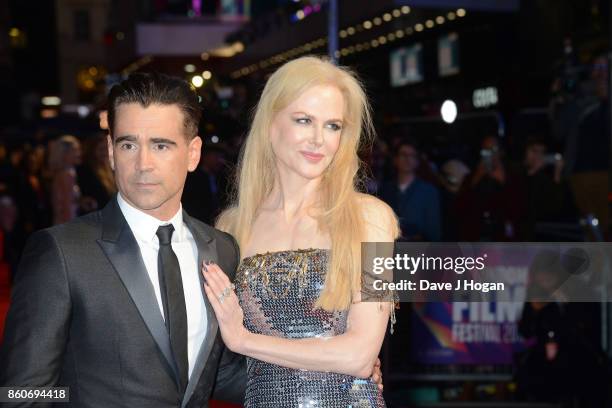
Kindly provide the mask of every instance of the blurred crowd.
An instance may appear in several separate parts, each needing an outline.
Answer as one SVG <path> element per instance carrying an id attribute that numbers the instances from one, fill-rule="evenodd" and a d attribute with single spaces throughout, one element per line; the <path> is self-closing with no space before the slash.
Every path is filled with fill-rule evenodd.
<path id="1" fill-rule="evenodd" d="M 546 126 L 522 131 L 517 126 L 509 137 L 496 133 L 483 134 L 475 143 L 470 141 L 471 135 L 457 135 L 463 142 L 449 141 L 449 147 L 432 146 L 433 135 L 422 137 L 400 134 L 385 141 L 381 138 L 374 144 L 372 152 L 365 157 L 373 177 L 366 184 L 366 189 L 382 198 L 393 208 L 400 219 L 403 239 L 409 241 L 562 241 L 605 240 L 608 227 L 608 192 L 610 144 L 610 108 L 608 97 L 607 58 L 599 56 L 589 65 L 582 67 L 581 77 L 576 76 L 574 66 L 570 73 L 562 71 L 552 84 L 550 105 L 546 112 Z"/>
<path id="2" fill-rule="evenodd" d="M 106 137 L 101 134 L 83 140 L 71 135 L 63 135 L 45 142 L 20 144 L 12 146 L 0 145 L 0 232 L 4 239 L 4 256 L 9 265 L 14 266 L 18 259 L 25 240 L 30 233 L 39 229 L 68 221 L 77 216 L 97 209 L 104 205 L 115 192 L 114 180 L 107 158 Z"/>
<path id="3" fill-rule="evenodd" d="M 597 58 L 591 66 L 585 86 L 568 91 L 562 76 L 552 84 L 548 132 L 514 135 L 512 139 L 495 134 L 485 134 L 469 147 L 448 148 L 444 157 L 434 154 L 431 143 L 421 137 L 395 132 L 389 137 L 384 129 L 379 130 L 379 137 L 363 153 L 364 170 L 362 177 L 364 190 L 380 197 L 393 208 L 400 220 L 403 241 L 572 241 L 597 238 L 585 236 L 579 221 L 587 216 L 603 229 L 608 225 L 607 204 L 610 120 L 606 58 Z M 62 135 L 51 137 L 40 131 L 35 136 L 20 143 L 0 143 L 0 232 L 4 246 L 4 260 L 14 267 L 27 236 L 35 230 L 67 221 L 77 216 L 103 207 L 116 190 L 107 155 L 107 140 L 105 132 L 92 135 Z M 183 197 L 183 206 L 192 215 L 210 224 L 226 204 L 233 184 L 230 180 L 242 138 L 232 129 L 231 135 L 221 135 L 221 142 L 206 137 L 199 168 L 188 177 Z"/>

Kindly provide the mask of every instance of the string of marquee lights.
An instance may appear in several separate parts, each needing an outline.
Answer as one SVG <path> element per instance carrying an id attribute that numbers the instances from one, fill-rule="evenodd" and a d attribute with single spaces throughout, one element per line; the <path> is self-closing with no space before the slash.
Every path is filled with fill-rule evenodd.
<path id="1" fill-rule="evenodd" d="M 336 57 L 345 57 L 352 54 L 366 51 L 423 31 L 466 16 L 467 12 L 461 8 L 455 11 L 451 11 L 445 15 L 439 15 L 433 19 L 391 31 L 384 35 L 374 36 L 369 40 L 346 46 L 336 51 Z M 231 78 L 236 79 L 249 75 L 261 69 L 280 64 L 293 58 L 313 51 L 326 45 L 328 40 L 324 37 L 315 40 L 249 65 L 234 71 L 230 74 Z M 411 13 L 410 6 L 404 6 L 393 10 L 371 20 L 366 20 L 354 26 L 350 26 L 340 30 L 338 34 L 341 39 L 349 38 L 359 32 L 369 30 L 375 26 L 380 26 L 402 16 Z"/>

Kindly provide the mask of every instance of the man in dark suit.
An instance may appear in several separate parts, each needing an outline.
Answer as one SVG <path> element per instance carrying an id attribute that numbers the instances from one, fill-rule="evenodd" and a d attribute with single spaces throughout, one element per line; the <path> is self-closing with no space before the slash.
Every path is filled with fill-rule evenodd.
<path id="1" fill-rule="evenodd" d="M 239 250 L 234 238 L 189 216 L 181 207 L 181 196 L 187 174 L 197 168 L 202 140 L 197 135 L 200 110 L 197 97 L 185 81 L 157 74 L 134 74 L 110 91 L 108 117 L 109 131 L 108 144 L 109 156 L 119 192 L 104 209 L 61 225 L 37 232 L 29 240 L 15 277 L 3 344 L 0 350 L 0 386 L 21 387 L 70 386 L 70 405 L 76 407 L 206 407 L 213 390 L 218 398 L 238 402 L 242 401 L 246 373 L 243 359 L 223 348 L 215 316 L 202 287 L 202 262 L 215 262 L 232 277 L 239 263 Z"/>

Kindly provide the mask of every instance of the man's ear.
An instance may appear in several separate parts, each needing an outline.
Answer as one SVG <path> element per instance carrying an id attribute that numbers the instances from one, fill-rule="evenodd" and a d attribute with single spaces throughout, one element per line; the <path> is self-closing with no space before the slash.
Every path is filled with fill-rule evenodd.
<path id="1" fill-rule="evenodd" d="M 113 171 L 115 170 L 114 160 L 114 156 L 113 143 L 112 137 L 109 132 L 107 136 L 107 145 L 108 157 L 110 166 Z"/>
<path id="2" fill-rule="evenodd" d="M 199 136 L 195 136 L 189 143 L 189 158 L 188 171 L 193 172 L 197 167 L 201 156 L 202 140 Z"/>

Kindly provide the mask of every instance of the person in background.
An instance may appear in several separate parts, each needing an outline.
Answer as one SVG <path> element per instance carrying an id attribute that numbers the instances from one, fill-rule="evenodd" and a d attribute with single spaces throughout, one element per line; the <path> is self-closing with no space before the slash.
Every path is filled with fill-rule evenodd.
<path id="1" fill-rule="evenodd" d="M 15 188 L 16 181 L 18 173 L 17 168 L 13 166 L 11 159 L 10 150 L 8 146 L 0 141 L 0 193 L 13 193 Z"/>
<path id="2" fill-rule="evenodd" d="M 17 184 L 15 190 L 15 200 L 17 205 L 20 210 L 20 219 L 19 224 L 23 226 L 25 233 L 29 234 L 38 229 L 46 227 L 50 225 L 50 205 L 48 197 L 48 192 L 44 184 L 43 175 L 43 171 L 45 156 L 45 147 L 41 145 L 34 147 L 26 152 Z"/>
<path id="3" fill-rule="evenodd" d="M 481 141 L 480 160 L 475 169 L 465 181 L 457 197 L 456 213 L 462 215 L 456 219 L 458 223 L 459 240 L 466 241 L 511 241 L 520 240 L 523 235 L 521 227 L 526 211 L 526 197 L 525 188 L 518 171 L 510 168 L 504 159 L 504 155 L 498 140 L 495 136 L 487 136 Z"/>
<path id="4" fill-rule="evenodd" d="M 518 387 L 517 394 L 520 399 L 532 401 L 573 403 L 577 407 L 602 408 L 606 406 L 604 402 L 607 378 L 607 367 L 605 354 L 601 349 L 601 311 L 600 304 L 595 302 L 577 302 L 576 298 L 594 298 L 596 293 L 588 294 L 589 287 L 579 288 L 577 282 L 567 285 L 567 279 L 571 273 L 557 250 L 543 249 L 535 255 L 529 267 L 527 297 L 518 326 L 519 333 L 526 340 L 527 348 L 516 355 L 516 367 L 515 378 Z"/>
<path id="5" fill-rule="evenodd" d="M 538 232 L 538 223 L 549 222 L 576 221 L 573 199 L 569 187 L 562 177 L 564 163 L 561 154 L 548 154 L 548 146 L 541 138 L 532 137 L 527 140 L 524 162 L 527 182 L 527 198 L 526 239 L 530 241 L 549 241 L 559 239 L 544 232 Z"/>
<path id="6" fill-rule="evenodd" d="M 22 226 L 18 223 L 19 215 L 19 210 L 12 196 L 0 194 L 0 235 L 2 235 L 0 252 L 3 256 L 0 256 L 0 262 L 8 265 L 9 275 L 15 271 L 23 248 L 25 244 L 25 235 Z"/>
<path id="7" fill-rule="evenodd" d="M 402 239 L 409 241 L 439 241 L 441 237 L 441 220 L 439 191 L 435 186 L 419 178 L 416 174 L 420 159 L 418 150 L 414 142 L 408 141 L 403 141 L 396 147 L 393 162 L 396 172 L 394 180 L 386 183 L 382 186 L 379 196 L 384 201 L 392 208 L 399 218 L 402 235 Z"/>
<path id="8" fill-rule="evenodd" d="M 51 202 L 53 214 L 53 224 L 56 225 L 66 222 L 76 217 L 79 208 L 80 190 L 77 181 L 76 166 L 81 163 L 81 145 L 77 138 L 71 135 L 64 135 L 51 143 L 49 150 L 49 167 L 52 179 L 51 194 Z"/>
<path id="9" fill-rule="evenodd" d="M 225 152 L 222 147 L 215 145 L 205 145 L 202 150 L 200 163 L 195 171 L 188 174 L 183 194 L 182 203 L 186 211 L 197 219 L 209 224 L 213 224 L 221 209 L 225 207 L 227 198 L 226 197 L 227 184 L 225 171 L 227 166 Z"/>
<path id="10" fill-rule="evenodd" d="M 13 169 L 20 169 L 24 160 L 26 153 L 26 146 L 22 145 L 19 145 L 12 148 L 9 154 L 9 163 Z"/>
<path id="11" fill-rule="evenodd" d="M 378 195 L 382 183 L 385 177 L 385 173 L 387 172 L 387 159 L 389 155 L 389 147 L 382 139 L 378 138 L 372 142 L 371 149 L 364 149 L 361 153 L 361 158 L 364 164 L 360 171 L 363 174 L 362 178 L 365 179 L 365 191 L 369 194 Z"/>
<path id="12" fill-rule="evenodd" d="M 470 171 L 469 167 L 464 163 L 457 159 L 450 159 L 441 166 L 441 171 L 439 179 L 440 183 L 443 187 L 441 195 L 441 199 L 443 234 L 443 241 L 457 241 L 459 236 L 458 227 L 458 219 L 461 215 L 454 212 L 458 193 L 461 189 L 465 178 L 469 175 Z"/>
<path id="13" fill-rule="evenodd" d="M 607 196 L 609 184 L 610 154 L 610 113 L 608 81 L 609 66 L 606 54 L 598 56 L 594 59 L 591 70 L 591 79 L 593 83 L 596 97 L 593 103 L 583 109 L 574 129 L 575 135 L 575 157 L 568 169 L 570 176 L 570 182 L 576 199 L 576 203 L 582 215 L 593 215 L 599 220 L 599 224 L 607 234 L 609 213 Z"/>
<path id="14" fill-rule="evenodd" d="M 81 205 L 81 210 L 84 214 L 104 207 L 116 192 L 114 177 L 108 158 L 107 144 L 105 135 L 99 135 L 87 141 L 85 148 L 85 163 L 77 168 L 77 173 L 82 196 L 80 201 Z"/>

